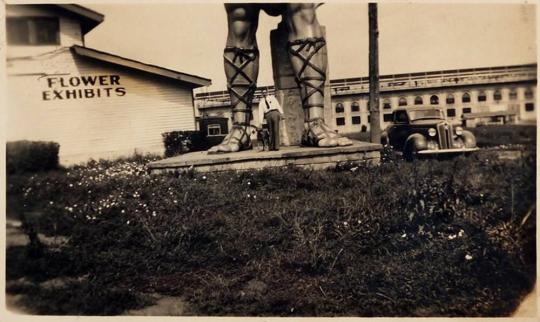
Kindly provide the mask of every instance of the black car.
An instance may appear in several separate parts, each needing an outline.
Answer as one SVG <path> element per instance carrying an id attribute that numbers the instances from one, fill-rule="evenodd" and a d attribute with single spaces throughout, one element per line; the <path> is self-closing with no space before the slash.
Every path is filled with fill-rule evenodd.
<path id="1" fill-rule="evenodd" d="M 410 160 L 422 155 L 468 153 L 478 150 L 474 134 L 469 131 L 465 130 L 460 126 L 454 126 L 445 119 L 443 112 L 440 108 L 428 107 L 399 108 L 393 112 L 392 119 L 392 124 L 388 126 L 382 134 L 382 144 L 392 146 L 395 150 L 402 151 L 405 159 Z"/>

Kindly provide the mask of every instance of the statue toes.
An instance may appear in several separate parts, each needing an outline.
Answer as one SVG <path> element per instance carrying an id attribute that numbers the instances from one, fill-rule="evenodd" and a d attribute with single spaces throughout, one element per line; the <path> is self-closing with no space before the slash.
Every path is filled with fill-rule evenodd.
<path id="1" fill-rule="evenodd" d="M 336 139 L 332 138 L 324 138 L 320 140 L 319 139 L 318 146 L 321 147 L 333 147 L 338 146 L 338 142 Z"/>
<path id="2" fill-rule="evenodd" d="M 338 145 L 341 146 L 346 146 L 351 145 L 354 143 L 351 140 L 345 137 L 340 137 L 338 140 Z"/>

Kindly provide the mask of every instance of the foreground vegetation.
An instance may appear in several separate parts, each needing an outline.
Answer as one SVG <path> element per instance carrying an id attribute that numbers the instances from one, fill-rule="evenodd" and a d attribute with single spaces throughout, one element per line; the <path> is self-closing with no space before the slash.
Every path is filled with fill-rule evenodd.
<path id="1" fill-rule="evenodd" d="M 238 173 L 198 174 L 192 172 L 157 176 L 146 173 L 144 159 L 113 162 L 94 162 L 89 165 L 37 174 L 12 175 L 8 179 L 8 213 L 22 216 L 25 230 L 33 240 L 28 246 L 11 246 L 7 251 L 8 294 L 23 294 L 22 304 L 41 314 L 120 314 L 125 310 L 152 305 L 156 294 L 177 296 L 187 303 L 187 315 L 326 316 L 502 316 L 510 314 L 521 298 L 531 289 L 535 279 L 535 157 L 527 156 L 514 160 L 498 160 L 496 154 L 483 152 L 470 157 L 443 161 L 389 162 L 376 167 L 341 166 L 332 171 L 310 171 L 291 168 Z M 53 238 L 54 243 L 42 244 L 36 237 L 36 232 Z"/>

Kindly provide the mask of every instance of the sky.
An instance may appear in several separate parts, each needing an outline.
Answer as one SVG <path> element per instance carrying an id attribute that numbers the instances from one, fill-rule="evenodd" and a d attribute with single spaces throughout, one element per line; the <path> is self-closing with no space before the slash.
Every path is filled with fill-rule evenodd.
<path id="1" fill-rule="evenodd" d="M 378 4 L 379 44 L 379 67 L 381 75 L 388 74 L 533 63 L 537 61 L 536 44 L 536 9 L 534 5 L 499 3 L 454 4 L 426 3 L 383 3 Z M 86 46 L 144 62 L 211 79 L 213 84 L 197 91 L 225 90 L 226 86 L 222 57 L 227 31 L 225 10 L 222 3 L 135 3 L 131 4 L 87 4 L 84 5 L 105 15 L 105 21 L 86 35 Z M 329 2 L 318 8 L 317 14 L 320 24 L 326 26 L 330 79 L 368 76 L 368 12 L 366 3 Z M 270 30 L 274 29 L 282 18 L 268 16 L 261 11 L 257 36 L 260 54 L 259 86 L 273 85 L 269 38 Z"/>

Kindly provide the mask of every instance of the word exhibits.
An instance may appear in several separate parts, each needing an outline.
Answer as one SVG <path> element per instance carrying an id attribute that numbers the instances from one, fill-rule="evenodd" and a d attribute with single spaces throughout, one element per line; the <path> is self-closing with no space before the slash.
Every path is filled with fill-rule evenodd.
<path id="1" fill-rule="evenodd" d="M 42 96 L 43 100 L 48 101 L 53 100 L 76 99 L 82 99 L 108 97 L 116 96 L 119 97 L 126 95 L 126 91 L 125 87 L 120 87 L 120 75 L 100 75 L 98 76 L 84 76 L 62 77 L 46 77 L 47 85 L 50 90 L 43 91 Z"/>

